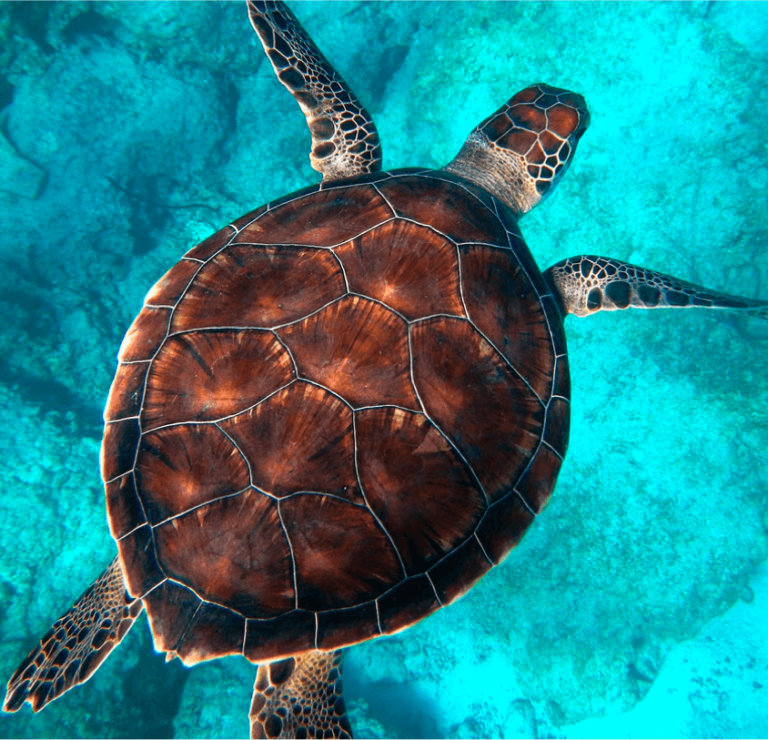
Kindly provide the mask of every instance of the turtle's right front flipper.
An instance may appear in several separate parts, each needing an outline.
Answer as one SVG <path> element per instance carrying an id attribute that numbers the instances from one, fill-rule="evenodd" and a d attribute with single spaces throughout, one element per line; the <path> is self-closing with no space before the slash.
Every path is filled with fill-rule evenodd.
<path id="1" fill-rule="evenodd" d="M 123 576 L 118 557 L 92 585 L 91 585 L 66 614 L 56 621 L 51 629 L 21 664 L 9 681 L 3 711 L 15 712 L 27 701 L 35 713 L 74 686 L 87 680 L 126 634 L 142 610 L 142 601 L 132 598 L 126 593 Z"/>
<path id="2" fill-rule="evenodd" d="M 382 164 L 381 146 L 376 128 L 371 117 L 343 79 L 320 51 L 291 11 L 283 2 L 248 0 L 249 16 L 279 79 L 295 98 L 306 118 L 312 137 L 311 164 L 314 169 L 323 174 L 323 183 L 379 171 Z"/>
<path id="3" fill-rule="evenodd" d="M 545 271 L 544 276 L 560 303 L 564 313 L 584 317 L 600 311 L 622 310 L 628 308 L 701 308 L 735 310 L 768 320 L 768 302 L 722 293 L 660 273 L 631 265 L 617 260 L 593 256 L 578 256 L 561 261 Z"/>

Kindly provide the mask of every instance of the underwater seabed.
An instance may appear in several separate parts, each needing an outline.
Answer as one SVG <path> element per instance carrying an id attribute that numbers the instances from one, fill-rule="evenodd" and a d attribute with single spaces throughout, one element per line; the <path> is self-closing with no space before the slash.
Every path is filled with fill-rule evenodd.
<path id="1" fill-rule="evenodd" d="M 519 547 L 468 596 L 405 633 L 349 649 L 345 665 L 348 706 L 359 737 L 768 736 L 768 535 L 768 326 L 715 313 L 658 311 L 600 315 L 566 323 L 573 380 L 572 444 L 551 502 Z M 0 572 L 0 678 L 7 679 L 38 638 L 113 558 L 98 472 L 100 420 L 120 341 L 149 287 L 189 247 L 250 208 L 319 179 L 308 165 L 309 135 L 296 104 L 274 78 L 240 3 L 18 3 L 0 3 Z M 736 293 L 768 298 L 768 7 L 760 4 L 296 3 L 291 6 L 377 119 L 387 166 L 441 166 L 453 157 L 470 130 L 521 87 L 540 80 L 584 93 L 593 118 L 570 171 L 552 199 L 522 221 L 523 232 L 541 267 L 583 251 L 617 257 Z M 189 671 L 154 654 L 144 618 L 94 677 L 35 716 L 28 710 L 0 717 L 0 737 L 245 737 L 254 668 L 241 659 L 218 660 Z"/>

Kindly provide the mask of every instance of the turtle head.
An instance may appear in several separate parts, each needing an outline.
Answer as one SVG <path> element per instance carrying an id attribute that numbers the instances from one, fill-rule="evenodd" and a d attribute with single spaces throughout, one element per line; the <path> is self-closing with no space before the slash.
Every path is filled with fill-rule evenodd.
<path id="1" fill-rule="evenodd" d="M 583 96 L 538 82 L 519 92 L 490 117 L 481 122 L 471 134 L 455 159 L 444 168 L 473 182 L 503 201 L 519 216 L 527 213 L 550 194 L 569 166 L 579 140 L 589 125 L 590 117 Z"/>

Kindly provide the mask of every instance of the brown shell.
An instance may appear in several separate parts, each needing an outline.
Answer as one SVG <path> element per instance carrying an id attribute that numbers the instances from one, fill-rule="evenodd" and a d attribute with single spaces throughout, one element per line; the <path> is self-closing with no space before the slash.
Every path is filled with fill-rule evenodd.
<path id="1" fill-rule="evenodd" d="M 561 317 L 508 209 L 458 177 L 436 172 L 399 171 L 301 192 L 252 212 L 194 248 L 154 286 L 124 341 L 107 407 L 102 462 L 111 531 L 117 542 L 131 594 L 144 599 L 158 649 L 178 653 L 187 664 L 238 652 L 255 661 L 347 645 L 400 630 L 459 597 L 515 546 L 551 493 L 568 441 L 569 381 Z"/>

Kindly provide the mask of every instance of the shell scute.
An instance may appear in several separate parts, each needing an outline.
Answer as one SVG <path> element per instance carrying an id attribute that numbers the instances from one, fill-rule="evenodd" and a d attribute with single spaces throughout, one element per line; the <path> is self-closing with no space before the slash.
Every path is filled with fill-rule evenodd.
<path id="1" fill-rule="evenodd" d="M 138 416 L 140 411 L 145 379 L 150 365 L 149 361 L 132 363 L 119 363 L 105 407 L 104 416 L 105 423 Z"/>
<path id="2" fill-rule="evenodd" d="M 280 513 L 294 553 L 299 607 L 318 612 L 345 607 L 374 599 L 402 580 L 403 571 L 395 549 L 369 509 L 333 497 L 314 494 L 302 494 L 280 501 Z"/>
<path id="3" fill-rule="evenodd" d="M 204 602 L 195 613 L 189 624 L 187 634 L 193 635 L 195 639 L 187 640 L 183 638 L 176 650 L 184 665 L 192 665 L 209 659 L 232 655 L 242 654 L 246 620 L 242 616 L 215 604 Z"/>
<path id="4" fill-rule="evenodd" d="M 356 407 L 379 404 L 395 404 L 418 409 L 418 402 L 410 381 L 406 324 L 402 318 L 376 302 L 356 296 L 347 296 L 301 321 L 278 330 L 278 336 L 283 340 L 293 356 L 300 376 L 319 383 L 342 396 L 346 401 Z"/>
<path id="5" fill-rule="evenodd" d="M 159 652 L 175 651 L 188 628 L 191 621 L 202 602 L 192 590 L 177 583 L 166 580 L 144 597 L 144 601 L 152 628 L 153 638 L 155 650 Z"/>
<path id="6" fill-rule="evenodd" d="M 568 376 L 560 314 L 520 235 L 514 216 L 500 203 L 454 174 L 418 172 L 377 174 L 295 194 L 245 216 L 195 249 L 156 286 L 124 343 L 121 364 L 109 399 L 103 463 L 111 527 L 119 545 L 131 594 L 144 597 L 158 647 L 176 652 L 188 664 L 240 650 L 251 661 L 275 660 L 313 649 L 332 649 L 402 629 L 462 595 L 516 544 L 550 494 L 568 438 Z"/>
<path id="7" fill-rule="evenodd" d="M 296 378 L 290 355 L 271 332 L 255 330 L 212 330 L 190 332 L 169 337 L 154 360 L 147 384 L 141 417 L 143 428 L 146 432 L 159 425 L 212 420 L 235 414 L 257 403 Z M 259 372 L 253 373 L 253 367 L 260 367 Z"/>
<path id="8" fill-rule="evenodd" d="M 486 554 L 495 564 L 499 564 L 519 542 L 525 532 L 532 523 L 535 516 L 523 501 L 519 495 L 512 491 L 491 506 L 476 531 L 476 535 Z"/>
<path id="9" fill-rule="evenodd" d="M 138 493 L 150 523 L 154 525 L 216 499 L 242 491 L 250 485 L 249 471 L 245 461 L 229 439 L 215 425 L 174 425 L 145 434 L 140 442 L 135 473 Z"/>
<path id="10" fill-rule="evenodd" d="M 237 229 L 233 224 L 222 229 L 206 239 L 185 254 L 185 259 L 205 262 L 235 237 Z M 266 209 L 262 208 L 257 211 L 248 214 L 242 218 L 254 218 Z M 167 274 L 170 275 L 175 268 L 172 268 L 172 271 Z"/>
<path id="11" fill-rule="evenodd" d="M 135 417 L 123 420 L 110 422 L 105 425 L 100 458 L 102 479 L 107 482 L 133 469 L 136 452 L 141 434 L 139 423 Z"/>
<path id="12" fill-rule="evenodd" d="M 424 415 L 391 408 L 361 410 L 357 417 L 358 466 L 367 502 L 392 538 L 402 558 L 408 575 L 420 574 L 461 543 L 475 527 L 486 508 L 485 496 L 464 462 L 443 436 Z"/>
<path id="13" fill-rule="evenodd" d="M 490 501 L 495 501 L 513 487 L 538 445 L 544 426 L 544 409 L 539 400 L 492 346 L 476 332 L 469 322 L 442 317 L 417 323 L 412 330 L 414 384 L 429 416 L 453 442 L 474 470 Z"/>
<path id="14" fill-rule="evenodd" d="M 123 536 L 117 543 L 127 587 L 130 594 L 136 598 L 142 597 L 165 580 L 165 576 L 161 569 L 156 556 L 152 530 L 149 525 L 145 524 Z"/>
<path id="15" fill-rule="evenodd" d="M 174 332 L 210 327 L 267 328 L 298 320 L 344 294 L 345 284 L 339 264 L 330 252 L 312 247 L 295 247 L 257 246 L 233 244 L 220 252 L 201 269 L 175 311 L 172 326 Z"/>
<path id="16" fill-rule="evenodd" d="M 144 302 L 146 306 L 174 306 L 196 274 L 200 267 L 200 262 L 187 259 L 182 259 L 167 272 L 153 287 L 148 293 Z"/>
<path id="17" fill-rule="evenodd" d="M 254 619 L 247 619 L 244 647 L 244 656 L 251 662 L 259 663 L 266 659 L 271 660 L 294 656 L 315 648 L 314 638 L 316 617 L 314 612 L 297 609 L 282 616 L 268 620 Z"/>
<path id="18" fill-rule="evenodd" d="M 361 236 L 334 249 L 342 263 L 351 290 L 374 298 L 411 320 L 437 314 L 464 315 L 459 288 L 459 277 L 457 269 L 457 255 L 455 245 L 431 229 L 402 219 L 386 222 Z M 429 256 L 430 270 L 426 271 L 422 266 L 427 252 Z"/>
<path id="19" fill-rule="evenodd" d="M 158 558 L 169 576 L 191 587 L 204 599 L 224 606 L 246 617 L 271 617 L 288 612 L 295 607 L 291 551 L 281 524 L 275 500 L 252 490 L 235 496 L 219 499 L 158 525 L 154 529 L 154 537 Z"/>
<path id="20" fill-rule="evenodd" d="M 420 575 L 403 581 L 393 589 L 377 600 L 382 633 L 392 635 L 408 627 L 416 621 L 436 611 L 441 605 L 437 598 L 427 575 Z"/>
<path id="21" fill-rule="evenodd" d="M 554 358 L 551 351 L 552 339 L 548 318 L 541 304 L 541 299 L 533 287 L 515 252 L 501 249 L 494 250 L 478 245 L 461 246 L 461 265 L 464 282 L 464 297 L 469 317 L 530 386 L 541 399 L 550 393 L 554 368 Z"/>
<path id="22" fill-rule="evenodd" d="M 556 476 L 562 464 L 562 458 L 554 452 L 547 445 L 542 444 L 531 464 L 522 476 L 515 489 L 522 497 L 534 513 L 540 513 L 548 501 L 552 490 L 551 481 L 553 474 Z"/>
<path id="23" fill-rule="evenodd" d="M 447 605 L 464 595 L 493 565 L 488 559 L 475 537 L 470 537 L 467 541 L 453 551 L 429 571 L 429 575 L 442 604 Z"/>
<path id="24" fill-rule="evenodd" d="M 267 244 L 309 245 L 319 247 L 332 247 L 350 239 L 378 225 L 393 216 L 389 206 L 372 185 L 355 185 L 318 191 L 286 201 L 252 221 L 238 233 L 237 240 L 242 243 Z M 334 215 L 333 220 L 327 217 L 331 211 Z"/>
<path id="25" fill-rule="evenodd" d="M 442 179 L 442 172 L 440 178 L 434 177 L 408 176 L 395 178 L 377 185 L 383 195 L 392 205 L 398 216 L 423 224 L 427 224 L 457 243 L 476 242 L 508 246 L 506 231 L 499 222 L 486 208 L 479 198 L 472 193 L 468 187 L 457 184 L 449 179 Z"/>
<path id="26" fill-rule="evenodd" d="M 369 602 L 356 607 L 339 610 L 333 610 L 318 613 L 317 624 L 317 649 L 330 649 L 340 644 L 348 644 L 356 642 L 361 634 L 375 635 L 379 634 L 377 610 L 375 602 Z"/>
<path id="27" fill-rule="evenodd" d="M 172 310 L 166 307 L 144 307 L 127 331 L 118 354 L 118 361 L 125 362 L 145 361 L 151 359 L 166 337 Z"/>
<path id="28" fill-rule="evenodd" d="M 273 496 L 282 497 L 301 491 L 320 491 L 342 497 L 356 503 L 363 503 L 354 468 L 354 444 L 352 411 L 334 395 L 314 384 L 298 381 L 253 408 L 221 423 L 221 428 L 233 438 L 248 460 L 254 485 Z"/>
<path id="29" fill-rule="evenodd" d="M 129 532 L 146 523 L 146 517 L 137 492 L 133 473 L 128 473 L 105 484 L 105 492 L 107 504 L 110 514 L 108 519 L 111 533 L 114 539 L 118 540 Z"/>

